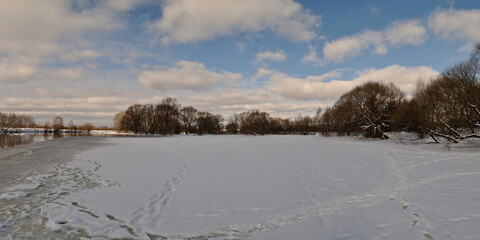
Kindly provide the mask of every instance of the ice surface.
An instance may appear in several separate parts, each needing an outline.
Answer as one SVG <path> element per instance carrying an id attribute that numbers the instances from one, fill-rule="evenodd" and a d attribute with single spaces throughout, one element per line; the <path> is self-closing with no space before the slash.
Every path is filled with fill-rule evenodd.
<path id="1" fill-rule="evenodd" d="M 17 191 L 13 192 L 10 192 L 4 193 L 0 195 L 0 199 L 12 199 L 19 198 L 27 196 L 27 193 L 22 191 Z"/>
<path id="2" fill-rule="evenodd" d="M 38 187 L 40 185 L 36 183 L 22 183 L 24 184 L 19 184 L 12 187 L 9 187 L 8 190 L 10 191 L 23 190 L 34 189 Z"/>
<path id="3" fill-rule="evenodd" d="M 107 138 L 108 145 L 81 152 L 68 162 L 58 164 L 51 172 L 33 175 L 9 189 L 13 191 L 41 191 L 37 194 L 41 200 L 38 224 L 44 233 L 50 231 L 57 237 L 72 236 L 89 238 L 178 239 L 201 238 L 216 239 L 474 239 L 480 239 L 480 161 L 478 151 L 446 150 L 438 145 L 404 145 L 394 141 L 356 141 L 346 138 L 324 138 L 317 136 L 176 136 L 172 137 L 120 138 Z M 12 213 L 19 211 L 34 215 L 30 209 L 4 208 Z M 6 233 L 10 227 L 11 220 L 0 219 Z M 38 206 L 27 197 L 22 198 L 26 206 Z M 31 190 L 24 184 L 36 183 L 39 189 Z"/>

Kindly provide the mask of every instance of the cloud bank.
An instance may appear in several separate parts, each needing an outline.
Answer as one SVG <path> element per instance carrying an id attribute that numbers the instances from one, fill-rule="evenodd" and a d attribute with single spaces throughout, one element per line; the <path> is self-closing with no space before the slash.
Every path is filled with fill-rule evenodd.
<path id="1" fill-rule="evenodd" d="M 382 31 L 378 31 L 366 30 L 357 34 L 340 38 L 326 43 L 323 49 L 324 62 L 328 62 L 337 63 L 342 62 L 347 59 L 352 58 L 364 54 L 369 50 L 374 55 L 385 55 L 388 51 L 388 47 L 391 47 L 405 45 L 413 45 L 417 46 L 424 43 L 428 37 L 427 31 L 426 29 L 419 20 L 405 20 L 401 21 L 396 21 L 390 24 L 387 28 Z M 319 60 L 315 60 L 316 52 L 311 51 L 304 59 L 308 62 L 318 62 Z"/>
<path id="2" fill-rule="evenodd" d="M 473 42 L 480 41 L 480 33 L 479 29 L 480 23 L 480 9 L 464 10 L 449 9 L 447 10 L 438 10 L 429 16 L 428 21 L 428 26 L 431 31 L 436 35 L 443 39 L 450 40 L 461 40 L 466 42 L 466 45 L 461 49 L 466 50 L 471 48 Z"/>
<path id="3" fill-rule="evenodd" d="M 314 29 L 320 24 L 320 17 L 311 14 L 298 3 L 292 0 L 244 0 L 240 1 L 232 0 L 212 0 L 208 1 L 186 0 L 168 0 L 164 2 L 162 10 L 162 17 L 151 24 L 151 29 L 157 32 L 161 37 L 161 42 L 166 45 L 174 43 L 186 43 L 205 40 L 210 40 L 222 36 L 227 36 L 245 32 L 257 33 L 263 31 L 270 31 L 294 41 L 308 41 L 313 39 L 316 35 Z"/>
<path id="4" fill-rule="evenodd" d="M 342 76 L 342 71 L 337 70 L 318 76 L 309 76 L 305 78 L 295 78 L 283 73 L 271 71 L 268 76 L 270 81 L 268 84 L 268 88 L 271 92 L 290 99 L 297 100 L 328 100 L 335 101 L 343 94 L 351 90 L 356 86 L 369 81 L 379 81 L 387 83 L 393 83 L 408 95 L 412 95 L 413 92 L 419 79 L 428 80 L 438 75 L 438 72 L 428 66 L 408 67 L 396 65 L 392 65 L 381 69 L 370 68 L 356 73 L 357 77 L 347 81 L 337 79 Z"/>
<path id="5" fill-rule="evenodd" d="M 162 90 L 181 90 L 202 91 L 206 91 L 221 85 L 234 85 L 236 81 L 240 80 L 243 76 L 240 74 L 224 71 L 218 72 L 206 69 L 205 65 L 199 62 L 183 61 L 179 61 L 175 63 L 173 67 L 152 71 L 144 71 L 139 73 L 137 77 L 139 82 L 145 87 L 148 88 Z"/>

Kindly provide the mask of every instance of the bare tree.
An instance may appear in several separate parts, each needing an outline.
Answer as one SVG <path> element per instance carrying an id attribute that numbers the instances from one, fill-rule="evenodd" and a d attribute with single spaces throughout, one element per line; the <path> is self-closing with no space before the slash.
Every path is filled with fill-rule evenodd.
<path id="1" fill-rule="evenodd" d="M 60 130 L 64 128 L 64 121 L 62 117 L 58 116 L 56 116 L 53 120 L 53 124 L 52 126 L 54 130 L 55 133 L 59 133 Z"/>
<path id="2" fill-rule="evenodd" d="M 480 138 L 479 130 L 480 128 L 480 85 L 479 78 L 480 70 L 479 63 L 480 47 L 477 43 L 476 49 L 468 61 L 460 62 L 445 70 L 440 76 L 433 80 L 426 86 L 418 90 L 414 98 L 421 106 L 422 114 L 425 121 L 423 128 L 436 142 L 440 141 L 435 137 L 442 137 L 448 141 L 456 143 L 459 141 L 471 138 Z"/>
<path id="3" fill-rule="evenodd" d="M 256 135 L 261 135 L 268 134 L 269 126 L 269 119 L 270 117 L 268 113 L 256 110 L 254 111 L 244 112 L 239 115 L 240 121 L 241 121 L 240 130 L 243 133 L 251 134 Z"/>
<path id="4" fill-rule="evenodd" d="M 121 125 L 123 117 L 124 117 L 125 112 L 121 111 L 123 112 L 120 112 L 116 114 L 115 115 L 113 121 L 114 122 L 113 127 L 115 130 L 120 131 L 122 130 L 122 125 Z"/>
<path id="5" fill-rule="evenodd" d="M 299 115 L 295 120 L 293 124 L 294 124 L 295 132 L 305 135 L 316 131 L 316 127 L 314 118 L 312 118 L 309 116 L 303 116 Z"/>
<path id="6" fill-rule="evenodd" d="M 323 130 L 327 133 L 332 129 L 341 135 L 352 132 L 359 131 L 364 131 L 368 137 L 373 137 L 386 138 L 384 132 L 391 130 L 391 119 L 396 109 L 404 100 L 404 94 L 396 87 L 392 84 L 387 85 L 382 83 L 374 82 L 368 82 L 355 88 L 349 92 L 341 96 L 332 108 L 327 109 L 324 115 L 322 124 L 328 124 L 323 126 Z"/>
<path id="7" fill-rule="evenodd" d="M 73 120 L 70 120 L 68 124 L 68 128 L 71 134 L 72 133 L 76 133 L 76 132 L 78 128 L 74 123 Z"/>
<path id="8" fill-rule="evenodd" d="M 226 126 L 226 129 L 227 133 L 232 134 L 237 134 L 239 130 L 240 126 L 240 119 L 238 114 L 233 114 L 235 115 L 230 116 L 229 121 Z"/>
<path id="9" fill-rule="evenodd" d="M 142 130 L 143 125 L 144 121 L 144 109 L 142 105 L 140 104 L 136 104 L 129 106 L 125 112 L 124 113 L 121 122 L 121 128 L 122 130 L 131 131 L 136 134 L 141 132 Z"/>
<path id="10" fill-rule="evenodd" d="M 198 134 L 202 135 L 203 134 L 217 134 L 221 133 L 223 117 L 219 115 L 212 114 L 208 112 L 198 112 L 196 122 L 198 130 Z"/>
<path id="11" fill-rule="evenodd" d="M 341 135 L 349 135 L 356 132 L 357 133 L 363 131 L 359 125 L 352 116 L 351 111 L 351 106 L 347 104 L 340 104 L 338 103 L 332 107 L 328 107 L 325 111 L 321 118 L 321 122 L 319 128 L 320 133 L 325 136 L 329 136 L 333 134 Z"/>
<path id="12" fill-rule="evenodd" d="M 178 122 L 179 114 L 180 104 L 178 104 L 176 99 L 168 97 L 168 98 L 163 99 L 162 102 L 156 105 L 155 110 L 156 114 L 160 117 L 160 123 L 159 132 L 163 134 L 170 134 L 174 133 L 175 129 L 176 126 Z"/>
<path id="13" fill-rule="evenodd" d="M 93 129 L 94 129 L 94 125 L 91 123 L 84 123 L 81 127 L 82 131 L 83 131 L 88 134 L 90 134 Z"/>
<path id="14" fill-rule="evenodd" d="M 160 121 L 161 121 L 160 117 L 155 110 L 155 106 L 152 104 L 147 104 L 143 106 L 144 117 L 143 115 L 144 120 L 142 128 L 141 132 L 152 134 L 158 133 L 157 132 L 160 126 Z"/>
<path id="15" fill-rule="evenodd" d="M 323 109 L 320 107 L 318 107 L 316 111 L 316 113 L 314 117 L 313 118 L 314 123 L 315 131 L 318 131 L 319 129 L 319 125 L 320 127 L 321 120 Z"/>
<path id="16" fill-rule="evenodd" d="M 41 127 L 44 129 L 44 133 L 51 133 L 51 126 L 50 121 L 48 121 Z"/>
<path id="17" fill-rule="evenodd" d="M 197 118 L 197 109 L 193 108 L 195 107 L 187 106 L 189 107 L 183 107 L 180 111 L 180 119 L 183 125 L 183 129 L 187 135 L 192 131 L 192 127 L 193 128 Z"/>
<path id="18" fill-rule="evenodd" d="M 18 126 L 19 124 L 19 119 L 16 114 L 12 113 L 11 114 L 1 113 L 0 111 L 0 130 L 4 133 L 6 134 L 7 133 L 12 129 Z"/>
<path id="19" fill-rule="evenodd" d="M 413 132 L 418 134 L 422 138 L 424 137 L 425 133 L 422 128 L 425 124 L 422 115 L 421 109 L 420 105 L 416 99 L 413 99 L 409 101 L 406 100 L 401 103 L 397 108 L 395 112 L 392 116 L 392 130 L 398 132 L 402 131 L 407 132 Z"/>
<path id="20" fill-rule="evenodd" d="M 275 118 L 279 121 L 280 125 L 279 128 L 280 126 L 279 132 L 290 133 L 294 131 L 294 125 L 290 119 L 286 118 L 287 119 Z"/>
<path id="21" fill-rule="evenodd" d="M 4 133 L 4 134 L 8 133 L 12 131 L 18 131 L 14 129 L 21 128 L 29 128 L 36 127 L 36 125 L 33 117 L 29 115 L 10 113 L 1 113 L 0 111 L 0 133 Z"/>

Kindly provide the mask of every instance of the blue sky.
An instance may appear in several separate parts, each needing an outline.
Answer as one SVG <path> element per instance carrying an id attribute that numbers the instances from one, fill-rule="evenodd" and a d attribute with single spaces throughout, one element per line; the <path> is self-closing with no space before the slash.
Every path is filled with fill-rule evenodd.
<path id="1" fill-rule="evenodd" d="M 0 112 L 14 112 L 32 114 L 41 125 L 59 115 L 76 123 L 91 122 L 97 125 L 111 125 L 114 114 L 135 103 L 156 103 L 166 96 L 176 97 L 183 106 L 191 105 L 201 110 L 222 114 L 226 117 L 234 113 L 255 109 L 268 112 L 273 116 L 294 117 L 300 114 L 314 114 L 317 108 L 332 105 L 341 94 L 366 81 L 392 82 L 401 88 L 407 95 L 411 95 L 419 79 L 427 81 L 452 64 L 467 58 L 475 42 L 480 40 L 480 2 L 474 0 L 366 1 L 220 0 L 179 0 L 175 1 L 131 0 L 85 0 L 63 1 L 7 0 L 0 2 L 0 106 Z"/>

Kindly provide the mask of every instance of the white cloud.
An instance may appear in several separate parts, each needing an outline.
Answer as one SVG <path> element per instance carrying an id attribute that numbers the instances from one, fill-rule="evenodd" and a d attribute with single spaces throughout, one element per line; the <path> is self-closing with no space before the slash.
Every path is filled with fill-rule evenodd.
<path id="1" fill-rule="evenodd" d="M 273 72 L 274 74 L 274 71 L 264 68 L 259 68 L 258 70 L 257 68 L 257 73 L 252 77 L 250 81 L 253 82 L 255 82 L 259 80 L 257 79 L 261 79 L 272 74 Z"/>
<path id="2" fill-rule="evenodd" d="M 84 60 L 94 60 L 99 57 L 103 55 L 97 51 L 93 50 L 80 50 L 80 51 L 75 49 L 70 53 L 66 55 L 63 57 L 65 61 L 72 62 L 76 62 Z"/>
<path id="3" fill-rule="evenodd" d="M 40 60 L 34 58 L 20 57 L 12 57 L 0 59 L 0 82 L 9 83 L 22 83 L 31 82 L 32 80 L 39 79 L 47 77 L 57 79 L 78 80 L 84 78 L 86 74 L 85 70 L 79 66 L 70 68 L 66 68 L 52 69 L 48 70 L 42 69 L 41 65 L 39 64 Z"/>
<path id="4" fill-rule="evenodd" d="M 113 117 L 116 113 L 123 110 L 129 105 L 133 103 L 133 99 L 118 97 L 73 97 L 69 96 L 61 97 L 51 97 L 57 92 L 50 89 L 46 94 L 51 94 L 41 98 L 27 97 L 16 97 L 0 98 L 0 108 L 7 112 L 13 112 L 31 115 L 34 117 L 37 124 L 42 124 L 48 121 L 52 121 L 55 116 L 62 116 L 66 121 L 73 119 L 77 125 L 86 122 L 92 122 L 96 125 L 100 124 L 105 125 L 111 125 Z"/>
<path id="5" fill-rule="evenodd" d="M 270 113 L 272 117 L 276 117 L 291 118 L 301 114 L 305 116 L 315 114 L 318 107 L 326 107 L 328 104 L 321 102 L 315 101 L 317 102 L 290 103 L 288 102 L 277 102 L 269 104 L 260 104 L 251 108 L 248 108 L 248 110 L 260 109 L 261 111 L 265 111 Z"/>
<path id="6" fill-rule="evenodd" d="M 323 82 L 328 80 L 337 78 L 337 79 L 343 76 L 343 72 L 347 71 L 345 70 L 347 69 L 335 69 L 335 70 L 328 72 L 318 76 L 309 76 L 305 79 L 308 81 L 315 82 Z"/>
<path id="7" fill-rule="evenodd" d="M 105 1 L 100 3 L 103 4 L 104 4 L 105 8 L 115 10 L 113 11 L 118 11 L 122 12 L 130 10 L 134 8 L 136 4 L 137 5 L 142 4 L 149 1 L 150 0 L 107 0 Z"/>
<path id="8" fill-rule="evenodd" d="M 66 41 L 77 41 L 82 35 L 92 30 L 111 30 L 122 26 L 123 22 L 119 20 L 120 14 L 145 1 L 122 0 L 94 1 L 95 3 L 84 1 L 74 1 L 52 0 L 47 1 L 27 0 L 18 1 L 16 0 L 1 0 L 0 5 L 0 53 L 5 52 L 11 54 L 22 54 L 38 56 L 43 56 L 58 52 L 64 46 Z M 77 6 L 74 11 L 73 5 Z"/>
<path id="9" fill-rule="evenodd" d="M 181 90 L 204 91 L 209 90 L 217 86 L 224 85 L 234 85 L 238 80 L 242 79 L 242 75 L 225 71 L 217 72 L 212 70 L 208 70 L 202 63 L 187 61 L 180 61 L 175 63 L 173 67 L 154 71 L 143 71 L 137 75 L 138 80 L 144 87 L 149 88 L 163 90 L 171 90 L 177 89 Z"/>
<path id="10" fill-rule="evenodd" d="M 38 64 L 38 60 L 30 58 L 22 57 L 18 57 L 14 58 L 6 58 L 0 59 L 0 82 L 19 83 L 23 83 L 37 76 L 40 71 Z"/>
<path id="11" fill-rule="evenodd" d="M 244 51 L 245 53 L 246 45 L 245 43 L 237 42 L 236 45 L 237 49 L 241 52 L 243 53 Z"/>
<path id="12" fill-rule="evenodd" d="M 343 61 L 344 59 L 351 58 L 355 57 L 361 54 L 367 49 L 374 48 L 373 52 L 376 54 L 386 54 L 386 49 L 383 34 L 377 31 L 366 31 L 359 34 L 351 36 L 346 36 L 336 40 L 326 43 L 323 50 L 324 57 L 326 61 L 330 61 L 336 63 Z"/>
<path id="13" fill-rule="evenodd" d="M 417 46 L 421 44 L 425 43 L 428 37 L 427 32 L 425 28 L 419 20 L 408 20 L 406 21 L 398 21 L 394 22 L 386 29 L 385 34 L 386 39 L 391 46 L 408 44 Z"/>
<path id="14" fill-rule="evenodd" d="M 470 46 L 473 42 L 480 41 L 480 33 L 479 29 L 480 23 L 480 9 L 463 10 L 450 9 L 446 10 L 438 10 L 431 14 L 428 19 L 428 26 L 431 31 L 436 35 L 444 39 L 451 40 L 462 40 L 467 42 L 466 45 Z"/>
<path id="15" fill-rule="evenodd" d="M 329 82 L 314 82 L 304 79 L 291 77 L 286 75 L 273 75 L 271 79 L 271 84 L 268 89 L 273 93 L 275 93 L 289 99 L 300 100 L 334 100 L 352 86 L 352 82 L 348 81 L 333 80 Z"/>
<path id="16" fill-rule="evenodd" d="M 130 103 L 128 98 L 116 97 L 85 97 L 83 98 L 55 97 L 33 98 L 27 97 L 11 97 L 7 98 L 3 98 L 0 105 L 0 108 L 9 110 L 13 109 L 16 111 L 47 111 L 60 112 L 64 111 L 75 112 L 94 112 L 99 111 L 104 112 L 119 111 L 128 104 Z"/>
<path id="17" fill-rule="evenodd" d="M 332 80 L 328 82 L 323 82 L 327 80 L 341 77 L 344 70 L 338 69 L 318 76 L 308 76 L 305 78 L 296 78 L 280 72 L 272 72 L 270 76 L 270 81 L 267 85 L 267 87 L 271 92 L 290 99 L 299 100 L 311 100 L 315 99 L 320 100 L 334 100 L 339 94 L 344 92 L 346 87 L 351 84 L 347 81 Z"/>
<path id="18" fill-rule="evenodd" d="M 367 30 L 355 35 L 349 36 L 345 36 L 339 39 L 331 41 L 326 43 L 323 49 L 324 61 L 317 61 L 317 63 L 324 63 L 328 62 L 339 63 L 349 58 L 353 58 L 363 54 L 368 50 L 371 50 L 371 53 L 377 55 L 385 55 L 388 51 L 388 47 L 395 46 L 399 46 L 407 44 L 414 45 L 419 45 L 424 43 L 428 37 L 427 31 L 426 30 L 419 20 L 405 20 L 391 23 L 384 31 L 375 31 Z"/>
<path id="19" fill-rule="evenodd" d="M 317 52 L 315 47 L 311 46 L 309 46 L 309 52 L 305 55 L 304 56 L 301 61 L 303 63 L 310 63 L 314 65 L 315 66 L 320 66 L 324 64 L 325 62 L 325 61 L 317 56 Z"/>
<path id="20" fill-rule="evenodd" d="M 33 94 L 34 93 L 40 97 L 57 98 L 74 98 L 85 97 L 89 95 L 90 94 L 84 91 L 79 91 L 78 89 L 66 88 L 57 89 L 53 90 L 48 88 L 42 87 L 38 87 L 33 90 Z"/>
<path id="21" fill-rule="evenodd" d="M 49 71 L 49 76 L 54 78 L 61 79 L 76 80 L 80 80 L 86 77 L 86 73 L 83 67 L 72 67 L 74 68 L 70 68 L 58 69 Z"/>
<path id="22" fill-rule="evenodd" d="M 269 61 L 274 61 L 278 62 L 286 60 L 286 55 L 284 51 L 282 50 L 278 50 L 274 52 L 270 51 L 261 52 L 256 54 L 256 62 L 258 63 L 262 61 L 268 60 Z"/>
<path id="23" fill-rule="evenodd" d="M 356 86 L 368 81 L 381 81 L 387 83 L 393 83 L 410 96 L 413 92 L 419 79 L 429 79 L 436 76 L 438 72 L 427 66 L 409 67 L 393 65 L 382 69 L 377 69 L 373 68 L 357 72 L 357 77 L 350 81 L 338 80 L 333 80 L 326 82 L 325 80 L 341 77 L 342 70 L 337 70 L 318 76 L 309 76 L 305 78 L 297 78 L 278 72 L 272 72 L 270 75 L 270 82 L 266 85 L 271 92 L 290 99 L 299 100 L 336 100 L 343 94 L 347 92 Z"/>
<path id="24" fill-rule="evenodd" d="M 377 69 L 373 68 L 357 72 L 358 77 L 353 80 L 356 84 L 360 84 L 369 81 L 382 81 L 386 83 L 393 83 L 408 95 L 412 95 L 416 87 L 417 83 L 419 79 L 426 80 L 436 77 L 439 73 L 430 67 L 426 66 L 409 67 L 397 65 L 392 65 L 381 69 Z"/>
<path id="25" fill-rule="evenodd" d="M 257 33 L 265 30 L 269 30 L 294 41 L 308 41 L 313 39 L 316 35 L 313 29 L 319 25 L 320 18 L 311 14 L 298 3 L 291 0 L 245 0 L 241 1 L 231 0 L 212 0 L 208 1 L 186 0 L 168 0 L 164 2 L 162 13 L 162 17 L 151 25 L 152 29 L 158 32 L 161 36 L 161 40 L 163 44 L 177 43 L 185 43 L 213 39 L 217 37 L 247 32 Z"/>
<path id="26" fill-rule="evenodd" d="M 71 10 L 69 1 L 43 1 L 27 0 L 23 1 L 7 0 L 0 2 L 0 22 L 5 23 L 0 25 L 0 51 L 30 53 L 41 54 L 50 53 L 59 49 L 59 47 L 56 42 L 60 38 L 78 33 L 88 29 L 104 28 L 112 25 L 108 16 L 97 14 L 93 10 L 76 13 Z"/>
<path id="27" fill-rule="evenodd" d="M 301 102 L 294 102 L 279 98 L 273 95 L 268 91 L 263 89 L 244 89 L 234 88 L 232 89 L 223 89 L 220 91 L 213 94 L 207 94 L 188 96 L 182 99 L 182 105 L 192 105 L 200 110 L 204 110 L 223 115 L 226 119 L 233 114 L 251 110 L 258 110 L 268 112 L 274 117 L 293 117 L 299 114 L 308 115 L 314 114 L 317 108 L 327 106 L 327 103 L 317 101 Z"/>
<path id="28" fill-rule="evenodd" d="M 267 91 L 259 89 L 250 89 L 250 90 L 234 88 L 227 88 L 229 89 L 224 89 L 220 92 L 217 92 L 210 94 L 197 95 L 189 96 L 187 101 L 193 103 L 191 104 L 203 108 L 209 108 L 208 110 L 219 107 L 218 104 L 224 106 L 243 105 L 247 105 L 258 104 L 270 100 L 270 95 Z"/>

